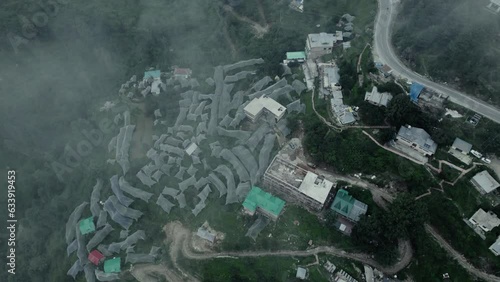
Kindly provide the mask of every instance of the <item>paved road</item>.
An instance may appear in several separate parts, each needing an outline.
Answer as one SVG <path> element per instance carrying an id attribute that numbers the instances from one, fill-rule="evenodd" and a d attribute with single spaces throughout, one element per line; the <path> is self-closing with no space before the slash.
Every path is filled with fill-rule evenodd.
<path id="1" fill-rule="evenodd" d="M 419 83 L 423 85 L 427 88 L 439 93 L 449 96 L 449 100 L 457 104 L 472 110 L 500 124 L 500 109 L 493 107 L 488 103 L 469 96 L 465 93 L 453 89 L 444 85 L 433 82 L 421 75 L 413 71 L 401 62 L 394 51 L 391 42 L 391 32 L 392 22 L 396 15 L 396 4 L 397 0 L 379 0 L 379 9 L 375 24 L 374 45 L 374 50 L 380 61 L 391 67 L 395 76 L 399 76 Z"/>

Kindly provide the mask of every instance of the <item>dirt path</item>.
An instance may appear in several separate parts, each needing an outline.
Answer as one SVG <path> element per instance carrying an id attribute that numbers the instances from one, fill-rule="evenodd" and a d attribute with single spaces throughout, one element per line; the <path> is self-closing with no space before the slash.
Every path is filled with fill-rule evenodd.
<path id="1" fill-rule="evenodd" d="M 189 277 L 184 277 L 173 270 L 169 269 L 166 265 L 162 264 L 137 264 L 139 265 L 134 265 L 130 272 L 138 281 L 143 282 L 158 282 L 157 276 L 162 276 L 168 281 L 181 281 L 198 282 L 199 280 L 191 276 Z"/>
<path id="2" fill-rule="evenodd" d="M 248 18 L 249 17 L 242 16 L 235 12 L 232 7 L 228 5 L 224 5 L 223 8 L 226 12 L 228 12 L 232 15 L 239 20 L 247 23 L 251 25 L 255 32 L 257 38 L 260 38 L 269 31 L 270 27 L 269 24 L 266 23 L 264 26 Z"/>
<path id="3" fill-rule="evenodd" d="M 454 259 L 464 268 L 471 274 L 477 277 L 486 281 L 496 282 L 500 281 L 500 277 L 495 276 L 484 272 L 476 268 L 467 261 L 464 256 L 455 250 L 453 248 L 450 244 L 448 244 L 444 238 L 442 238 L 440 234 L 430 225 L 426 224 L 425 227 L 426 231 L 432 236 L 439 245 L 447 251 L 450 256 Z"/>
<path id="4" fill-rule="evenodd" d="M 194 252 L 191 243 L 191 239 L 192 233 L 179 222 L 170 222 L 163 228 L 167 236 L 167 244 L 170 244 L 170 256 L 175 266 L 182 272 L 177 263 L 179 252 L 186 258 L 193 260 L 203 260 L 221 258 L 256 257 L 271 256 L 297 256 L 301 257 L 308 256 L 314 256 L 322 253 L 344 258 L 355 260 L 369 265 L 378 269 L 388 274 L 395 274 L 407 266 L 411 261 L 413 254 L 410 241 L 399 241 L 399 249 L 401 253 L 401 258 L 397 263 L 389 267 L 382 266 L 372 259 L 370 255 L 359 253 L 350 253 L 334 247 L 328 246 L 321 246 L 311 249 L 299 251 L 286 250 L 276 251 L 263 251 L 241 252 L 206 252 L 204 253 Z"/>
<path id="5" fill-rule="evenodd" d="M 374 142 L 380 147 L 386 150 L 398 155 L 407 159 L 415 163 L 420 165 L 424 165 L 424 163 L 416 160 L 404 154 L 393 149 L 387 147 L 381 144 L 373 137 L 370 134 L 363 130 L 362 132 L 366 135 Z"/>

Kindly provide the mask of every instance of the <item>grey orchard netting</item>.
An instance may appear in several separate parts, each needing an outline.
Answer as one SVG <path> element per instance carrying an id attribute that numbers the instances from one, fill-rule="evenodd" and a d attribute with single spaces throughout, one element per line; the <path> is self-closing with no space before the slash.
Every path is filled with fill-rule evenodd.
<path id="1" fill-rule="evenodd" d="M 76 251 L 78 247 L 76 239 L 72 241 L 67 247 L 67 256 L 69 257 L 72 253 Z"/>
<path id="2" fill-rule="evenodd" d="M 212 191 L 208 184 L 203 189 L 197 196 L 201 199 L 200 200 L 201 202 L 205 202 L 208 197 L 208 196 Z"/>
<path id="3" fill-rule="evenodd" d="M 198 170 L 197 168 L 193 166 L 193 164 L 191 164 L 191 166 L 188 168 L 187 173 L 192 176 L 194 176 Z"/>
<path id="4" fill-rule="evenodd" d="M 287 83 L 286 79 L 282 79 L 280 80 L 274 84 L 268 87 L 263 90 L 258 91 L 247 96 L 250 98 L 250 100 L 261 97 L 261 96 L 270 94 L 275 90 L 283 87 L 288 84 Z"/>
<path id="5" fill-rule="evenodd" d="M 227 194 L 226 199 L 226 204 L 237 202 L 236 189 L 236 187 L 234 177 L 232 171 L 225 165 L 219 165 L 214 171 L 219 173 L 225 177 L 226 179 Z"/>
<path id="6" fill-rule="evenodd" d="M 166 213 L 170 213 L 171 209 L 176 205 L 172 203 L 168 200 L 162 195 L 160 194 L 157 200 L 156 204 L 162 208 Z"/>
<path id="7" fill-rule="evenodd" d="M 116 149 L 117 141 L 117 136 L 116 136 L 112 137 L 112 138 L 108 144 L 108 151 L 109 153 L 114 150 Z"/>
<path id="8" fill-rule="evenodd" d="M 133 209 L 132 209 L 121 204 L 115 196 L 110 196 L 107 201 L 111 201 L 113 204 L 118 213 L 119 213 L 125 217 L 131 218 L 137 221 L 143 214 L 143 213 L 137 210 Z"/>
<path id="9" fill-rule="evenodd" d="M 197 216 L 201 211 L 202 210 L 206 207 L 206 203 L 204 202 L 199 202 L 192 211 L 193 215 Z"/>
<path id="10" fill-rule="evenodd" d="M 167 144 L 174 147 L 180 147 L 182 145 L 183 141 L 180 140 L 173 137 L 169 137 L 165 140 L 165 144 Z"/>
<path id="11" fill-rule="evenodd" d="M 107 212 L 103 210 L 101 210 L 99 214 L 99 216 L 97 221 L 96 228 L 99 228 L 103 226 L 107 223 Z"/>
<path id="12" fill-rule="evenodd" d="M 88 204 L 88 202 L 83 202 L 83 203 L 76 207 L 72 213 L 70 215 L 66 224 L 66 231 L 65 235 L 66 243 L 69 244 L 72 242 L 75 237 L 75 227 L 78 222 L 80 219 L 83 212 L 83 210 Z"/>
<path id="13" fill-rule="evenodd" d="M 184 178 L 185 171 L 188 170 L 184 167 L 180 167 L 179 170 L 174 177 L 180 180 L 183 180 Z"/>
<path id="14" fill-rule="evenodd" d="M 307 89 L 306 85 L 302 82 L 298 80 L 294 80 L 292 83 L 292 87 L 293 87 L 296 93 L 300 95 L 303 91 Z"/>
<path id="15" fill-rule="evenodd" d="M 250 227 L 245 235 L 246 236 L 251 238 L 255 241 L 260 232 L 269 224 L 270 220 L 269 218 L 260 214 L 259 214 L 257 219 L 251 227 Z"/>
<path id="16" fill-rule="evenodd" d="M 294 90 L 292 86 L 288 85 L 273 91 L 268 97 L 273 98 L 271 99 L 278 100 L 280 97 L 284 96 L 289 100 L 287 101 L 291 101 L 293 100 L 290 94 L 290 92 Z"/>
<path id="17" fill-rule="evenodd" d="M 125 217 L 119 213 L 118 212 L 113 204 L 113 202 L 108 198 L 104 204 L 104 205 L 103 209 L 108 212 L 112 220 L 121 226 L 125 229 L 129 229 L 132 224 L 133 224 L 133 220 L 131 218 Z"/>
<path id="18" fill-rule="evenodd" d="M 262 175 L 269 164 L 271 155 L 271 152 L 274 146 L 276 137 L 275 134 L 269 134 L 265 137 L 263 145 L 259 154 L 259 166 L 258 175 Z"/>
<path id="19" fill-rule="evenodd" d="M 96 232 L 92 238 L 89 241 L 86 246 L 87 251 L 89 252 L 98 245 L 114 230 L 112 226 L 108 224 L 106 224 L 104 228 Z"/>
<path id="20" fill-rule="evenodd" d="M 238 62 L 233 64 L 225 65 L 223 67 L 224 72 L 226 73 L 233 70 L 246 67 L 251 66 L 258 64 L 263 64 L 264 62 L 265 61 L 261 58 L 257 58 L 259 59 L 252 59 L 241 61 Z"/>
<path id="21" fill-rule="evenodd" d="M 233 75 L 227 75 L 224 79 L 224 83 L 234 83 L 247 78 L 249 76 L 255 75 L 257 73 L 254 71 L 241 71 Z"/>
<path id="22" fill-rule="evenodd" d="M 95 184 L 91 194 L 90 195 L 90 213 L 91 211 L 93 217 L 98 217 L 101 212 L 101 206 L 99 206 L 99 198 L 101 197 L 102 181 L 101 179 L 97 179 L 97 183 Z"/>
<path id="23" fill-rule="evenodd" d="M 227 189 L 223 183 L 214 173 L 210 173 L 208 176 L 208 180 L 218 189 L 219 193 L 219 197 L 221 197 L 226 194 L 227 190 Z"/>
<path id="24" fill-rule="evenodd" d="M 84 235 L 81 235 L 79 228 L 79 226 L 75 226 L 77 246 L 77 250 L 76 253 L 81 265 L 85 265 L 88 261 L 87 254 L 87 252 L 85 248 L 85 242 L 83 236 Z"/>
<path id="25" fill-rule="evenodd" d="M 194 185 L 197 190 L 198 190 L 203 186 L 209 183 L 208 179 L 204 177 L 203 177 L 199 179 L 198 179 L 196 183 Z"/>
<path id="26" fill-rule="evenodd" d="M 85 265 L 84 268 L 85 277 L 87 282 L 95 282 L 96 277 L 95 276 L 95 266 L 89 263 Z"/>
<path id="27" fill-rule="evenodd" d="M 239 201 L 242 202 L 244 200 L 251 188 L 251 186 L 250 182 L 240 182 L 237 187 L 236 190 L 236 194 L 238 198 Z"/>
<path id="28" fill-rule="evenodd" d="M 105 256 L 111 256 L 112 254 L 108 249 L 109 246 L 104 245 L 100 244 L 97 248 L 97 250 L 98 250 Z"/>
<path id="29" fill-rule="evenodd" d="M 69 270 L 68 269 L 67 275 L 73 277 L 71 278 L 76 279 L 77 274 L 82 271 L 83 271 L 83 267 L 80 261 L 78 260 L 76 260 Z"/>
<path id="30" fill-rule="evenodd" d="M 239 130 L 228 130 L 219 126 L 218 125 L 217 130 L 218 135 L 223 136 L 234 138 L 235 138 L 241 141 L 247 140 L 251 135 L 251 132 L 247 131 Z"/>
<path id="31" fill-rule="evenodd" d="M 270 125 L 266 123 L 262 123 L 257 130 L 253 132 L 249 139 L 245 142 L 249 149 L 253 152 L 264 137 L 267 133 L 271 131 Z"/>
<path id="32" fill-rule="evenodd" d="M 233 147 L 232 151 L 239 159 L 246 169 L 251 176 L 251 180 L 252 184 L 255 184 L 257 180 L 258 165 L 257 162 L 254 157 L 250 151 L 250 150 L 245 147 L 240 145 L 241 146 Z M 241 179 L 242 181 L 246 181 L 246 179 Z"/>
<path id="33" fill-rule="evenodd" d="M 115 175 L 110 178 L 111 188 L 114 194 L 117 197 L 121 204 L 127 207 L 133 202 L 133 200 L 124 195 L 121 189 L 120 189 L 118 176 L 116 175 Z"/>
<path id="34" fill-rule="evenodd" d="M 239 106 L 243 103 L 244 95 L 245 92 L 240 90 L 241 91 L 237 91 L 233 96 L 233 100 L 232 98 L 230 105 L 228 107 L 229 110 L 238 109 Z"/>
<path id="35" fill-rule="evenodd" d="M 270 76 L 265 76 L 267 77 L 264 77 L 255 83 L 251 89 L 257 92 L 261 90 L 267 85 L 271 82 L 273 81 Z"/>
<path id="36" fill-rule="evenodd" d="M 146 185 L 146 186 L 150 187 L 155 184 L 156 184 L 156 181 L 152 180 L 150 176 L 148 176 L 141 170 L 135 175 L 138 177 L 142 184 Z"/>
<path id="37" fill-rule="evenodd" d="M 153 195 L 153 194 L 134 187 L 132 186 L 125 180 L 123 176 L 122 175 L 119 179 L 119 186 L 121 190 L 127 193 L 133 197 L 138 198 L 146 202 L 146 204 L 149 200 Z"/>
<path id="38" fill-rule="evenodd" d="M 229 150 L 224 148 L 221 152 L 220 156 L 231 164 L 236 171 L 241 182 L 242 181 L 246 181 L 250 180 L 250 178 L 248 173 L 244 166 L 233 153 Z"/>
<path id="39" fill-rule="evenodd" d="M 180 207 L 181 209 L 185 207 L 186 207 L 186 202 L 185 195 L 182 193 L 179 194 L 174 198 L 178 201 L 179 205 L 179 209 Z"/>
<path id="40" fill-rule="evenodd" d="M 178 184 L 179 185 L 179 189 L 183 192 L 190 186 L 192 186 L 196 183 L 196 179 L 194 175 L 189 178 L 183 181 Z"/>
<path id="41" fill-rule="evenodd" d="M 162 192 L 162 194 L 169 195 L 167 196 L 175 197 L 179 192 L 179 190 L 172 188 L 170 188 L 165 186 Z"/>
<path id="42" fill-rule="evenodd" d="M 117 137 L 116 156 L 116 160 L 122 168 L 123 174 L 127 173 L 130 167 L 129 159 L 128 153 L 133 132 L 135 128 L 135 125 L 128 125 L 121 128 L 119 133 Z"/>
<path id="43" fill-rule="evenodd" d="M 124 239 L 128 237 L 129 233 L 129 230 L 122 230 L 121 229 L 120 234 L 119 238 L 121 239 Z"/>

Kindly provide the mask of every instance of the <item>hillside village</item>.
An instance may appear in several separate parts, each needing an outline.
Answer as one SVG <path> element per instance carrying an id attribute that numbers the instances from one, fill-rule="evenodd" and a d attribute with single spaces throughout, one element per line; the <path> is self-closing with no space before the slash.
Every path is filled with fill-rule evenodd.
<path id="1" fill-rule="evenodd" d="M 169 221 L 170 214 L 179 214 L 189 221 L 204 216 L 207 206 L 216 205 L 222 201 L 225 206 L 238 206 L 239 214 L 252 219 L 245 236 L 255 241 L 264 234 L 267 226 L 280 224 L 280 218 L 286 214 L 290 206 L 298 206 L 322 220 L 328 212 L 334 214 L 334 230 L 349 237 L 359 221 L 374 207 L 351 195 L 352 182 L 346 183 L 311 160 L 301 138 L 290 129 L 290 115 L 304 115 L 309 109 L 302 97 L 311 92 L 312 109 L 332 131 L 363 129 L 364 134 L 385 151 L 423 167 L 430 172 L 442 170 L 443 164 L 461 173 L 456 180 L 438 183 L 442 189 L 444 184 L 453 185 L 475 167 L 482 170 L 468 180 L 481 194 L 498 203 L 500 185 L 491 171 L 482 169 L 491 162 L 466 141 L 457 137 L 447 151 L 453 160 L 437 158 L 439 147 L 426 130 L 409 124 L 400 126 L 389 141 L 383 142 L 367 133 L 379 129 L 364 124 L 359 112 L 361 105 L 345 103 L 345 92 L 341 84 L 340 67 L 332 54 L 337 48 L 344 51 L 350 48 L 355 17 L 346 14 L 342 18 L 343 31 L 309 34 L 305 40 L 305 49 L 286 52 L 282 77 L 258 77 L 257 67 L 265 61 L 258 58 L 215 67 L 213 77 L 197 77 L 196 70 L 174 66 L 171 70 L 147 69 L 140 79 L 135 75 L 121 86 L 116 101 L 107 101 L 101 109 L 102 114 L 110 116 L 118 103 L 128 108 L 112 117 L 119 130 L 108 144 L 108 165 L 120 169 L 107 180 L 98 178 L 88 201 L 82 203 L 70 214 L 66 227 L 67 256 L 76 253 L 77 258 L 68 273 L 73 279 L 83 274 L 87 281 L 107 281 L 118 280 L 135 265 L 160 261 L 161 246 L 151 245 L 149 251 L 135 251 L 135 246 L 148 239 L 147 231 L 136 227 L 149 215 L 140 209 L 152 205 L 161 210 L 162 221 Z M 364 261 L 364 270 L 359 273 L 349 273 L 326 259 L 322 264 L 331 281 L 386 281 L 399 281 L 394 273 L 384 273 L 376 264 Z M 464 222 L 485 241 L 485 234 L 500 225 L 500 221 L 495 213 L 480 208 L 469 218 L 464 217 Z M 415 82 L 403 87 L 415 105 L 442 105 L 446 99 L 428 91 Z M 225 239 L 224 230 L 215 230 L 206 222 L 190 233 L 210 249 L 216 249 Z M 395 94 L 379 90 L 376 82 L 364 95 L 364 101 L 375 107 L 390 107 Z M 374 81 L 386 82 L 394 80 L 388 67 L 375 64 L 378 73 L 369 73 Z M 388 187 L 372 184 L 378 175 L 365 176 L 359 172 L 352 177 L 368 184 L 383 192 Z M 174 122 L 168 119 L 169 111 L 164 105 L 174 100 L 179 109 Z M 296 267 L 296 279 L 309 280 L 309 269 L 305 264 Z M 150 132 L 137 124 L 144 114 L 151 117 Z M 323 116 L 315 110 L 315 103 L 327 104 L 327 116 Z M 488 249 L 496 256 L 500 255 L 500 237 Z M 473 117 L 473 123 L 477 124 L 481 118 Z M 82 218 L 88 209 L 91 217 Z M 432 103 L 435 98 L 442 103 Z"/>

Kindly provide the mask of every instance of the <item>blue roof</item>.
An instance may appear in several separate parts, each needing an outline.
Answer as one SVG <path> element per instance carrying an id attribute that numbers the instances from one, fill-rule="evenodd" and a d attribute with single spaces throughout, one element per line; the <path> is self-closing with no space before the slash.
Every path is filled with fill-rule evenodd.
<path id="1" fill-rule="evenodd" d="M 418 83 L 414 82 L 413 82 L 410 89 L 410 95 L 411 101 L 416 102 L 417 102 L 419 96 L 424 87 L 424 86 Z"/>
<path id="2" fill-rule="evenodd" d="M 145 79 L 150 77 L 155 78 L 160 78 L 161 72 L 160 70 L 154 70 L 150 71 L 147 71 L 144 73 L 144 77 Z"/>

